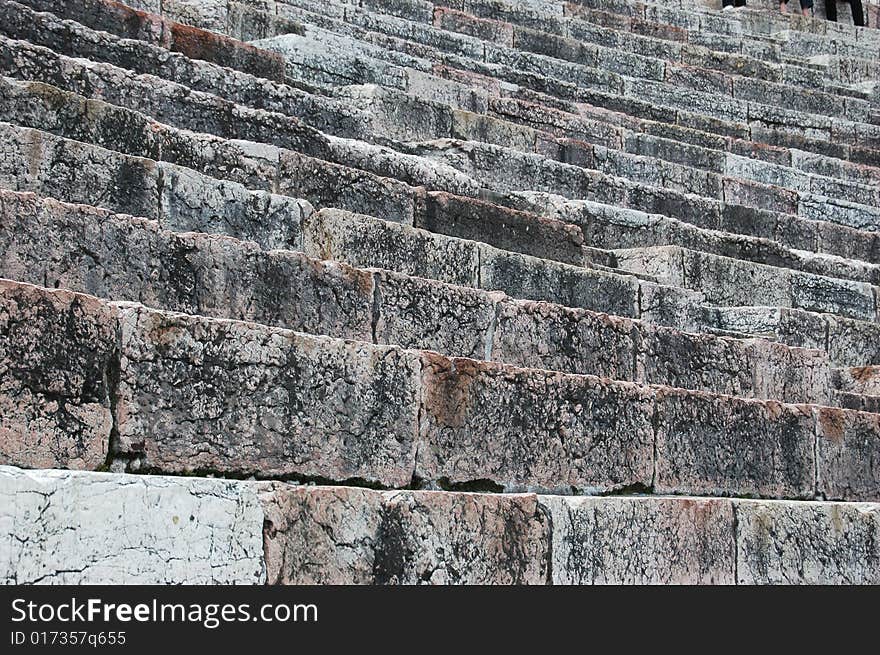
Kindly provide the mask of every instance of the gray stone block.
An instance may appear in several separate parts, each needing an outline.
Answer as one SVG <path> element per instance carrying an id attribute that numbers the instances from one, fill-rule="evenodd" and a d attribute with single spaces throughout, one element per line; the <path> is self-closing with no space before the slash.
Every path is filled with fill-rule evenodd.
<path id="1" fill-rule="evenodd" d="M 880 506 L 868 504 L 810 503 L 734 500 L 737 542 L 737 584 L 878 584 L 880 580 Z"/>
<path id="2" fill-rule="evenodd" d="M 118 342 L 117 312 L 95 298 L 64 291 L 53 291 L 0 279 L 0 444 L 0 463 L 24 467 L 47 468 L 96 469 L 105 465 L 113 424 L 111 395 Z"/>
<path id="3" fill-rule="evenodd" d="M 243 323 L 214 320 L 150 311 L 136 305 L 122 308 L 121 366 L 116 407 L 118 438 L 117 455 L 131 460 L 131 469 L 183 473 L 195 471 L 266 476 L 286 475 L 341 480 L 357 478 L 388 486 L 409 485 L 415 463 L 419 400 L 418 381 L 419 363 L 417 355 L 390 348 L 310 336 Z"/>

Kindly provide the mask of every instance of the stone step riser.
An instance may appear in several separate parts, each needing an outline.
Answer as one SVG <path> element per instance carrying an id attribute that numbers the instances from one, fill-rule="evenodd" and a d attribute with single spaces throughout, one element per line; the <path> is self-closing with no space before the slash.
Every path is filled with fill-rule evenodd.
<path id="1" fill-rule="evenodd" d="M 741 306 L 750 304 L 792 308 L 815 312 L 835 314 L 864 321 L 878 321 L 876 301 L 877 288 L 868 284 L 842 280 L 776 268 L 688 250 L 675 246 L 645 249 L 623 250 L 614 252 L 622 269 L 653 276 L 661 283 L 698 290 L 705 295 L 707 303 L 720 306 Z"/>
<path id="2" fill-rule="evenodd" d="M 219 318 L 246 320 L 309 333 L 426 350 L 532 368 L 539 368 L 739 396 L 825 404 L 832 399 L 829 361 L 818 351 L 793 349 L 769 342 L 708 338 L 588 311 L 517 301 L 495 294 L 385 272 L 376 274 L 284 251 L 261 252 L 244 243 L 198 234 L 179 235 L 159 229 L 151 222 L 33 198 L 28 195 L 1 192 L 0 242 L 7 256 L 0 268 L 0 277 L 94 295 L 114 301 L 137 301 L 155 308 Z M 301 218 L 295 213 L 288 218 L 299 229 Z M 26 234 L 40 234 L 39 240 L 25 238 Z"/>
<path id="3" fill-rule="evenodd" d="M 178 473 L 205 471 L 228 475 L 290 476 L 308 479 L 361 480 L 392 487 L 409 486 L 416 480 L 455 485 L 476 483 L 509 490 L 608 491 L 638 488 L 660 493 L 810 498 L 817 494 L 854 501 L 879 497 L 880 474 L 874 464 L 880 443 L 880 416 L 837 409 L 734 398 L 500 365 L 351 341 L 341 341 L 256 325 L 161 312 L 130 304 L 109 304 L 91 297 L 3 282 L 5 359 L 28 364 L 9 369 L 4 387 L 4 460 L 13 465 L 94 468 L 104 465 L 107 452 L 133 470 Z"/>
<path id="4" fill-rule="evenodd" d="M 4 538 L 13 549 L 0 578 L 9 583 L 77 584 L 127 583 L 348 584 L 611 584 L 634 583 L 726 584 L 839 582 L 877 584 L 880 509 L 874 504 L 809 503 L 695 498 L 572 498 L 527 494 L 506 495 L 421 491 L 384 492 L 353 488 L 168 477 L 22 470 L 5 466 L 0 469 L 0 494 L 14 509 L 16 519 L 4 525 Z M 77 534 L 75 548 L 66 537 Z M 157 508 L 144 516 L 142 506 Z M 353 555 L 350 543 L 362 544 Z M 807 539 L 812 548 L 797 547 Z"/>

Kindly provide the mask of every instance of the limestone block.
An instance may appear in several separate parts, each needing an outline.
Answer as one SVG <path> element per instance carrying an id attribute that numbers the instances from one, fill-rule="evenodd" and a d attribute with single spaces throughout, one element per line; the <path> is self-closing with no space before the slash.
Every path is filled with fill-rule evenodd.
<path id="1" fill-rule="evenodd" d="M 817 428 L 818 491 L 830 500 L 873 501 L 880 500 L 880 415 L 828 407 L 814 408 Z"/>
<path id="2" fill-rule="evenodd" d="M 625 383 L 616 383 L 591 377 L 521 369 L 464 359 L 450 359 L 427 353 L 423 357 L 423 406 L 417 474 L 421 479 L 456 484 L 474 483 L 507 490 L 560 490 L 605 491 L 650 485 L 653 469 L 652 397 L 650 390 Z"/>
<path id="3" fill-rule="evenodd" d="M 267 520 L 265 533 L 267 574 L 269 583 L 294 584 L 544 584 L 548 573 L 549 525 L 534 495 L 507 495 L 409 491 L 383 492 L 341 487 L 295 487 L 276 484 L 265 488 L 261 494 Z"/>
<path id="4" fill-rule="evenodd" d="M 375 326 L 375 338 L 378 343 L 399 345 L 403 347 L 436 351 L 447 355 L 484 359 L 491 347 L 491 338 L 496 309 L 496 301 L 492 294 L 485 292 L 387 272 L 376 273 L 378 300 L 376 307 L 378 314 Z"/>
<path id="5" fill-rule="evenodd" d="M 105 464 L 113 424 L 110 395 L 117 342 L 117 318 L 114 311 L 95 298 L 64 291 L 53 291 L 0 279 L 0 463 L 26 467 L 97 469 Z"/>
<path id="6" fill-rule="evenodd" d="M 121 365 L 118 397 L 116 405 L 119 454 L 133 460 L 131 467 L 179 473 L 199 471 L 267 476 L 292 475 L 340 480 L 358 478 L 389 486 L 409 485 L 415 461 L 418 408 L 418 357 L 406 351 L 307 335 L 249 324 L 151 311 L 135 306 L 122 307 Z"/>
<path id="7" fill-rule="evenodd" d="M 873 504 L 855 504 L 734 500 L 737 541 L 737 584 L 879 584 L 880 578 L 880 506 Z"/>
<path id="8" fill-rule="evenodd" d="M 656 493 L 688 493 L 704 495 L 754 495 L 777 498 L 813 498 L 815 471 L 813 420 L 809 407 L 710 395 L 675 389 L 662 389 L 657 392 L 656 407 L 656 451 L 657 465 L 655 487 Z"/>
<path id="9" fill-rule="evenodd" d="M 409 275 L 428 278 L 464 286 L 477 287 L 478 263 L 478 244 L 431 233 L 390 222 L 337 210 L 324 209 L 311 216 L 304 224 L 304 250 L 309 256 L 342 261 L 359 268 L 381 268 Z"/>
<path id="10" fill-rule="evenodd" d="M 552 550 L 553 584 L 733 584 L 734 578 L 733 508 L 729 499 L 622 497 L 567 497 L 539 496 L 539 503 L 549 509 L 553 527 Z"/>
<path id="11" fill-rule="evenodd" d="M 259 584 L 265 583 L 262 531 L 263 512 L 254 489 L 249 484 L 237 481 L 89 473 L 54 470 L 28 471 L 0 465 L 0 579 L 6 584 Z"/>
<path id="12" fill-rule="evenodd" d="M 492 359 L 498 362 L 526 368 L 548 369 L 631 381 L 637 380 L 636 353 L 642 338 L 642 332 L 638 324 L 626 319 L 585 310 L 573 309 L 547 303 L 506 299 L 498 305 L 497 321 L 493 333 Z"/>

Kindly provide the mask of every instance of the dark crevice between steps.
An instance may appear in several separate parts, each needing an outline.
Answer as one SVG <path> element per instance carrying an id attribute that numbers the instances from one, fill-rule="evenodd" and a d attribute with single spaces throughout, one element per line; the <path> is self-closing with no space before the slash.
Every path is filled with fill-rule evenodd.
<path id="1" fill-rule="evenodd" d="M 504 493 L 504 487 L 489 479 L 478 479 L 461 482 L 451 482 L 447 477 L 441 477 L 436 481 L 436 485 L 441 491 L 458 492 L 485 493 L 495 493 L 500 494 Z"/>
<path id="2" fill-rule="evenodd" d="M 739 521 L 737 505 L 736 503 L 731 503 L 732 510 L 732 544 L 733 552 L 732 556 L 733 566 L 733 585 L 739 585 L 739 579 L 738 572 L 739 568 L 739 561 L 738 557 L 739 551 L 738 545 Z"/>
<path id="3" fill-rule="evenodd" d="M 107 452 L 105 462 L 96 470 L 100 472 L 109 472 L 118 470 L 114 465 L 117 460 L 116 453 L 119 443 L 119 436 L 117 414 L 118 393 L 121 374 L 121 348 L 117 347 L 110 355 L 104 373 L 104 384 L 107 391 L 111 423 L 107 446 Z M 117 338 L 118 345 L 121 339 Z"/>
<path id="4" fill-rule="evenodd" d="M 371 336 L 373 344 L 378 344 L 377 333 L 378 324 L 381 317 L 381 307 L 382 297 L 380 285 L 380 273 L 373 273 L 372 278 L 373 287 L 371 311 Z"/>
<path id="5" fill-rule="evenodd" d="M 650 496 L 654 494 L 653 485 L 646 485 L 639 482 L 634 483 L 596 494 L 597 497 L 635 496 Z M 585 494 L 575 493 L 576 496 L 582 496 Z"/>

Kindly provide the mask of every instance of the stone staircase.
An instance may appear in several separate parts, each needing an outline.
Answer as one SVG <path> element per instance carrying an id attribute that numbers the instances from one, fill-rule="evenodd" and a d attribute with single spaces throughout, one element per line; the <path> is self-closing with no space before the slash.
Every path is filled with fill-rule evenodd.
<path id="1" fill-rule="evenodd" d="M 130 6 L 109 0 L 0 0 L 0 576 L 6 583 L 879 583 L 880 559 L 880 30 L 812 19 L 756 7 L 726 11 L 696 0 L 657 4 L 632 0 L 145 0 Z M 878 5 L 865 3 L 869 26 L 878 28 Z"/>

